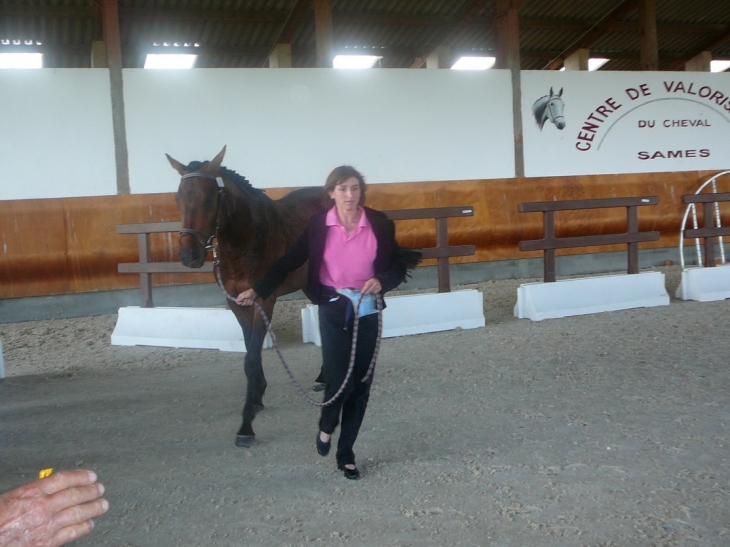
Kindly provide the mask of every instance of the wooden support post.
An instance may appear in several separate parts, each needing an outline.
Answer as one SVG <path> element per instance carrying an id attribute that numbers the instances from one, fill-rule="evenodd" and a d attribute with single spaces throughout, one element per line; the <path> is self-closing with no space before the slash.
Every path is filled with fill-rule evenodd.
<path id="1" fill-rule="evenodd" d="M 150 308 L 154 307 L 152 296 L 151 273 L 145 272 L 140 274 L 140 285 L 141 307 L 146 308 Z M 138 236 L 139 260 L 141 264 L 148 264 L 150 259 L 149 254 L 149 233 L 140 233 Z"/>
<path id="2" fill-rule="evenodd" d="M 546 249 L 544 252 L 544 282 L 556 282 L 556 276 L 555 249 Z M 555 237 L 554 211 L 546 211 L 543 213 L 544 235 L 544 239 L 554 239 Z"/>
<path id="3" fill-rule="evenodd" d="M 291 44 L 287 43 L 278 43 L 274 48 L 269 58 L 269 68 L 292 68 L 291 49 Z"/>
<path id="4" fill-rule="evenodd" d="M 515 170 L 516 178 L 524 177 L 524 156 L 522 126 L 521 86 L 521 74 L 519 28 L 519 10 L 524 0 L 495 0 L 495 12 L 497 24 L 497 46 L 496 69 L 511 69 L 512 93 L 512 103 L 514 138 Z"/>
<path id="5" fill-rule="evenodd" d="M 715 238 L 712 234 L 705 237 L 704 245 L 705 247 L 705 260 L 704 267 L 715 267 Z M 710 230 L 715 227 L 714 222 L 714 208 L 715 204 L 707 201 L 703 206 L 704 228 Z"/>
<path id="6" fill-rule="evenodd" d="M 102 6 L 103 34 L 107 55 L 107 64 L 109 68 L 113 130 L 115 146 L 115 153 L 118 194 L 131 194 L 130 187 L 124 104 L 121 47 L 119 21 L 118 0 L 103 0 Z"/>
<path id="7" fill-rule="evenodd" d="M 437 262 L 438 290 L 439 293 L 450 292 L 450 281 L 449 260 L 448 256 L 444 257 L 438 257 Z M 448 218 L 436 218 L 437 238 L 437 247 L 448 247 Z"/>
<path id="8" fill-rule="evenodd" d="M 658 55 L 658 45 L 656 15 L 656 0 L 639 0 L 639 7 L 640 37 L 640 62 L 641 70 L 648 71 L 657 71 L 659 68 Z"/>
<path id="9" fill-rule="evenodd" d="M 685 62 L 685 71 L 700 72 L 710 72 L 711 70 L 712 53 L 709 51 L 703 51 L 691 59 Z"/>
<path id="10" fill-rule="evenodd" d="M 334 55 L 333 36 L 332 7 L 332 0 L 314 0 L 315 22 L 315 32 L 317 63 L 317 67 L 322 68 L 332 68 Z"/>
<path id="11" fill-rule="evenodd" d="M 565 58 L 564 63 L 565 70 L 578 70 L 587 71 L 589 68 L 588 62 L 590 57 L 590 49 L 586 48 L 581 48 Z"/>
<path id="12" fill-rule="evenodd" d="M 520 62 L 519 21 L 519 3 L 514 0 L 495 0 L 495 9 L 497 36 L 497 52 L 495 68 L 509 69 L 516 65 L 519 69 Z"/>
<path id="13" fill-rule="evenodd" d="M 639 274 L 638 257 L 638 250 L 639 252 L 638 242 L 632 241 L 626 244 L 628 248 L 627 255 L 627 274 Z M 629 206 L 627 209 L 627 232 L 630 234 L 638 233 L 638 206 Z"/>
<path id="14" fill-rule="evenodd" d="M 445 46 L 437 46 L 432 53 L 429 54 L 426 59 L 426 69 L 447 69 L 451 68 L 452 64 L 451 51 L 449 47 Z"/>
<path id="15" fill-rule="evenodd" d="M 98 41 L 93 41 L 91 51 L 91 68 L 108 68 L 107 53 L 105 43 L 100 40 Z"/>

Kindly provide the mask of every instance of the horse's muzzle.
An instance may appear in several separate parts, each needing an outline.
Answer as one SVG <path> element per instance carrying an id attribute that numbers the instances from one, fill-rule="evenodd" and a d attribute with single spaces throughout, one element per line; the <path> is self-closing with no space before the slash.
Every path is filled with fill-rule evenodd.
<path id="1" fill-rule="evenodd" d="M 181 246 L 179 253 L 180 260 L 183 265 L 190 268 L 198 268 L 202 267 L 205 261 L 206 253 L 197 248 L 193 245 L 188 245 L 184 246 Z"/>

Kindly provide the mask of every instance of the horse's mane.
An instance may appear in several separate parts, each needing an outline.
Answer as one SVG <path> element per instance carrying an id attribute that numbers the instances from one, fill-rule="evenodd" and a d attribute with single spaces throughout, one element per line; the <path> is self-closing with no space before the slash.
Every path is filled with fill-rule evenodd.
<path id="1" fill-rule="evenodd" d="M 541 97 L 533 104 L 532 109 L 535 119 L 540 129 L 542 129 L 548 117 L 544 115 L 548 104 L 550 96 L 549 95 L 545 95 Z"/>
<path id="2" fill-rule="evenodd" d="M 249 180 L 245 176 L 241 175 L 234 171 L 223 166 L 220 167 L 220 172 L 236 185 L 239 189 L 245 192 L 253 192 L 263 194 L 263 190 L 253 187 Z M 198 171 L 209 163 L 208 161 L 201 162 L 197 161 L 194 161 L 189 163 L 186 169 L 190 172 Z"/>

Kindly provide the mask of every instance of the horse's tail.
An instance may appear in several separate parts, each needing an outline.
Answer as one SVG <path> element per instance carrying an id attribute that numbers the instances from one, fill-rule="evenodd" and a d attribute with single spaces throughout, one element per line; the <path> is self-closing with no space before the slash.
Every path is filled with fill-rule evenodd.
<path id="1" fill-rule="evenodd" d="M 422 252 L 420 249 L 404 248 L 400 248 L 400 253 L 406 265 L 406 278 L 412 278 L 411 273 L 413 269 L 421 263 L 422 259 Z"/>

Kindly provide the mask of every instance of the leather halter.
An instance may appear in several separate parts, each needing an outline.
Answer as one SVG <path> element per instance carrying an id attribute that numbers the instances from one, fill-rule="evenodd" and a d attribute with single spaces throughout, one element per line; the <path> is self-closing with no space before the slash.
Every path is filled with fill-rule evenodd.
<path id="1" fill-rule="evenodd" d="M 195 229 L 189 228 L 181 228 L 179 233 L 181 237 L 188 236 L 194 237 L 198 242 L 202 244 L 206 251 L 212 249 L 215 251 L 216 245 L 214 242 L 217 238 L 219 228 L 221 207 L 224 195 L 223 191 L 224 186 L 222 177 L 216 177 L 207 173 L 197 172 L 193 172 L 181 176 L 181 181 L 190 178 L 202 178 L 214 181 L 218 185 L 217 198 L 217 207 L 214 231 L 212 234 Z"/>

